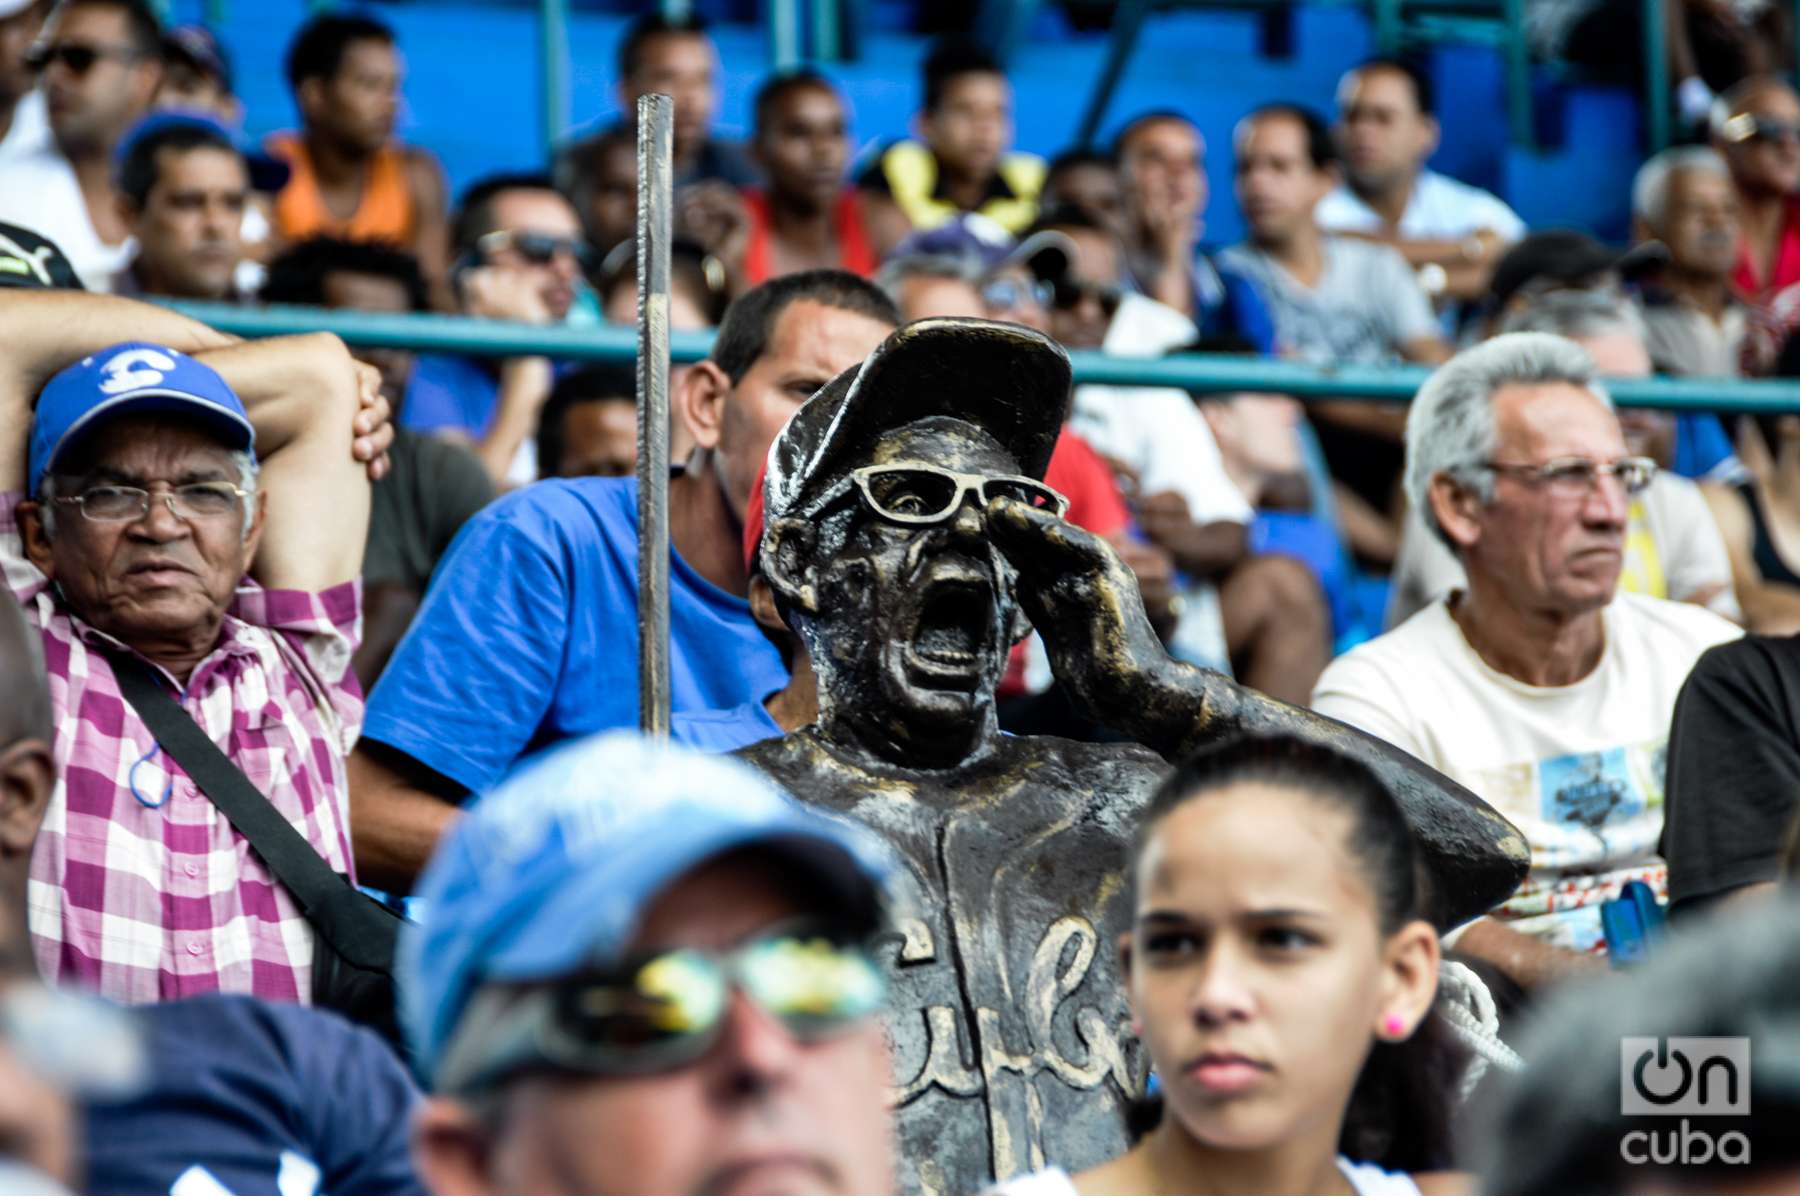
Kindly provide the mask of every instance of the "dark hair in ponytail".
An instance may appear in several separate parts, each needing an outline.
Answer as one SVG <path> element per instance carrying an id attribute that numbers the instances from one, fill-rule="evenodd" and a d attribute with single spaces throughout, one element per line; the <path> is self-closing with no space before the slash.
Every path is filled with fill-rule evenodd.
<path id="1" fill-rule="evenodd" d="M 1250 734 L 1212 745 L 1177 767 L 1152 796 L 1129 850 L 1127 876 L 1134 878 L 1145 845 L 1163 818 L 1188 802 L 1242 783 L 1260 783 L 1295 790 L 1345 813 L 1352 822 L 1346 845 L 1375 897 L 1381 934 L 1390 935 L 1421 916 L 1424 885 L 1419 851 L 1398 802 L 1370 768 L 1342 751 L 1285 734 Z M 1372 1049 L 1353 1090 L 1340 1137 L 1339 1152 L 1352 1159 L 1406 1172 L 1442 1169 L 1452 1164 L 1451 1128 L 1456 1084 L 1468 1064 L 1470 1054 L 1435 1007 L 1410 1038 L 1400 1043 L 1378 1042 Z M 1128 1126 L 1139 1137 L 1160 1122 L 1161 1099 L 1151 1096 L 1128 1113 Z"/>

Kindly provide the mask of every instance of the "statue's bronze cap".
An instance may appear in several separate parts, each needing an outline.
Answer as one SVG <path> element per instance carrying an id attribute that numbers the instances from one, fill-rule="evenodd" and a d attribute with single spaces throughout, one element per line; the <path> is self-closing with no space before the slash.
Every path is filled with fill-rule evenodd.
<path id="1" fill-rule="evenodd" d="M 1041 479 L 1061 429 L 1071 384 L 1071 366 L 1065 350 L 1043 334 L 1019 325 L 974 319 L 933 318 L 905 325 L 886 338 L 862 364 L 845 371 L 814 394 L 791 418 L 770 447 L 765 485 L 766 517 L 779 518 L 800 509 L 805 501 L 857 466 L 885 433 L 923 419 L 945 415 L 980 427 L 1017 458 L 1021 473 Z"/>

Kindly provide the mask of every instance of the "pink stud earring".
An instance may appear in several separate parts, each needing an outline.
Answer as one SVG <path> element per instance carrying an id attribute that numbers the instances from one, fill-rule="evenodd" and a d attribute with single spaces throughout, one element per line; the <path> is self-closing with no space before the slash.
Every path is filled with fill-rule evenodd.
<path id="1" fill-rule="evenodd" d="M 1405 1020 L 1401 1015 L 1391 1014 L 1385 1017 L 1382 1024 L 1383 1034 L 1392 1039 L 1398 1039 L 1404 1036 L 1407 1027 Z"/>

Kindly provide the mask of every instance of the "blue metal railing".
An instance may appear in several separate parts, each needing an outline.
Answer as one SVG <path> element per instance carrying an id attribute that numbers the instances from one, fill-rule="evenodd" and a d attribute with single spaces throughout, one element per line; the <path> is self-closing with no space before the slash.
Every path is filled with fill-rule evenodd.
<path id="1" fill-rule="evenodd" d="M 486 356 L 544 355 L 564 360 L 621 362 L 634 360 L 637 336 L 633 327 L 551 328 L 462 317 L 426 315 L 391 315 L 302 307 L 243 307 L 234 305 L 169 302 L 170 307 L 221 330 L 248 337 L 327 331 L 355 345 Z M 1284 360 L 1216 355 L 1181 355 L 1159 358 L 1126 358 L 1085 351 L 1072 353 L 1076 382 L 1169 387 L 1208 392 L 1244 391 L 1286 393 L 1302 398 L 1410 399 L 1430 371 L 1419 366 L 1322 368 Z M 1750 381 L 1652 378 L 1608 381 L 1608 391 L 1621 406 L 1728 412 L 1800 412 L 1800 380 Z M 673 333 L 671 339 L 673 360 L 686 363 L 704 358 L 711 345 L 712 333 Z"/>

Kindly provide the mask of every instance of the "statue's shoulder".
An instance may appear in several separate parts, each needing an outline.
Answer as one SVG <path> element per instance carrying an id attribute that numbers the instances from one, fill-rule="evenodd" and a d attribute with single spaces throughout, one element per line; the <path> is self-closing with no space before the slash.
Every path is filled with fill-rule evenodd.
<path id="1" fill-rule="evenodd" d="M 1049 736 L 1026 736 L 1006 739 L 1008 749 L 1037 771 L 1056 771 L 1066 778 L 1071 791 L 1089 794 L 1095 812 L 1111 810 L 1134 812 L 1140 809 L 1168 773 L 1171 766 L 1156 752 L 1136 743 L 1094 743 Z"/>

